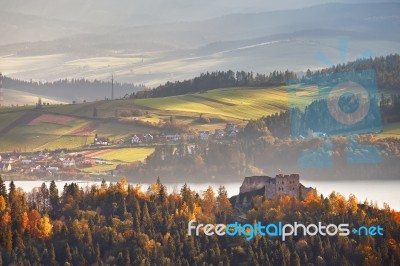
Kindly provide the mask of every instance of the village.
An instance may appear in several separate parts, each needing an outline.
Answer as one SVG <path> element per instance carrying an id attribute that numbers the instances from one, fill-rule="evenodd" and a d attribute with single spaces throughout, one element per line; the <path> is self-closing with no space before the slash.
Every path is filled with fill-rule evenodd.
<path id="1" fill-rule="evenodd" d="M 173 134 L 157 133 L 133 134 L 129 137 L 115 141 L 111 137 L 95 135 L 93 142 L 86 146 L 78 149 L 44 150 L 33 152 L 12 152 L 0 154 L 0 174 L 6 177 L 15 177 L 25 179 L 50 179 L 48 178 L 66 179 L 88 177 L 92 175 L 98 175 L 98 173 L 93 173 L 85 170 L 98 166 L 112 166 L 112 163 L 102 158 L 95 156 L 105 150 L 115 150 L 117 153 L 119 149 L 149 147 L 154 147 L 158 145 L 170 145 L 174 146 L 181 143 L 193 144 L 199 141 L 221 142 L 236 139 L 240 131 L 234 124 L 230 123 L 223 129 L 216 129 L 213 131 L 200 131 L 193 133 L 177 133 Z M 115 168 L 103 172 L 102 175 L 114 176 L 119 173 Z"/>

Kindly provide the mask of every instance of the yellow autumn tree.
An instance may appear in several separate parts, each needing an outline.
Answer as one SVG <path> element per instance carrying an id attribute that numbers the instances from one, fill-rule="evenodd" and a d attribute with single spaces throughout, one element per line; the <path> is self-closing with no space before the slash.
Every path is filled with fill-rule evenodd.
<path id="1" fill-rule="evenodd" d="M 128 193 L 127 191 L 128 189 L 128 183 L 126 177 L 122 177 L 119 182 L 118 182 L 116 186 L 118 191 L 122 193 L 121 194 L 125 196 L 126 197 Z"/>
<path id="2" fill-rule="evenodd" d="M 356 197 L 354 196 L 356 195 L 350 194 L 348 201 L 348 204 L 351 211 L 352 215 L 355 215 L 357 213 L 358 209 L 358 201 Z"/>
<path id="3" fill-rule="evenodd" d="M 0 213 L 4 212 L 6 208 L 6 202 L 3 196 L 1 194 L 0 197 Z"/>
<path id="4" fill-rule="evenodd" d="M 50 237 L 52 233 L 52 227 L 53 227 L 48 216 L 49 215 L 45 215 L 39 220 L 38 227 L 38 238 L 41 239 L 46 239 Z"/>
<path id="5" fill-rule="evenodd" d="M 348 208 L 347 201 L 345 197 L 339 193 L 335 192 L 332 192 L 329 196 L 329 198 L 331 206 L 331 213 L 336 215 L 337 214 L 343 215 L 347 212 Z"/>
<path id="6" fill-rule="evenodd" d="M 208 216 L 211 216 L 214 212 L 216 203 L 215 194 L 212 187 L 210 186 L 209 186 L 206 191 L 203 192 L 203 196 L 202 209 L 204 214 Z"/>

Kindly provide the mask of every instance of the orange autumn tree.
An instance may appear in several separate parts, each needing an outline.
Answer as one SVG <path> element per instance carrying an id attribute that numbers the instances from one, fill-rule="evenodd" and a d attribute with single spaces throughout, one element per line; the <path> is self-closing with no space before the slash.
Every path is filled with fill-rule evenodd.
<path id="1" fill-rule="evenodd" d="M 52 227 L 53 227 L 47 214 L 42 217 L 41 215 L 37 210 L 33 209 L 28 213 L 28 215 L 29 221 L 27 227 L 28 232 L 29 232 L 34 235 L 38 238 L 41 239 L 45 239 L 51 236 L 52 231 Z"/>

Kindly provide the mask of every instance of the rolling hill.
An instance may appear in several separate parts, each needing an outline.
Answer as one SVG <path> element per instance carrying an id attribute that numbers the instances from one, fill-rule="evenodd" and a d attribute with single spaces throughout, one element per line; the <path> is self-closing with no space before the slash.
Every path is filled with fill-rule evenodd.
<path id="1" fill-rule="evenodd" d="M 197 93 L 159 98 L 107 100 L 75 104 L 42 106 L 41 110 L 31 106 L 8 108 L 0 109 L 0 151 L 30 151 L 46 149 L 80 148 L 93 142 L 95 135 L 107 137 L 116 142 L 127 138 L 133 134 L 152 133 L 160 132 L 160 125 L 172 117 L 179 123 L 195 130 L 211 130 L 224 127 L 226 123 L 234 123 L 243 127 L 249 119 L 255 119 L 287 109 L 287 98 L 286 87 L 252 88 L 228 88 L 212 90 L 204 93 Z M 312 86 L 298 88 L 298 92 L 307 97 L 299 97 L 297 106 L 304 106 L 324 95 L 325 91 L 318 91 Z M 382 134 L 396 134 L 396 126 L 390 125 Z M 142 116 L 132 117 L 132 111 L 141 110 Z M 199 116 L 208 118 L 209 122 L 200 121 Z M 97 116 L 93 116 L 95 108 Z"/>
<path id="2" fill-rule="evenodd" d="M 45 149 L 76 148 L 92 143 L 95 135 L 106 136 L 116 141 L 123 139 L 133 134 L 160 131 L 156 124 L 167 120 L 172 116 L 180 123 L 185 124 L 194 129 L 203 130 L 224 127 L 226 122 L 231 122 L 243 125 L 246 120 L 259 118 L 259 117 L 286 109 L 287 101 L 286 91 L 284 87 L 277 87 L 273 88 L 233 88 L 212 90 L 206 93 L 200 93 L 160 98 L 128 100 L 101 101 L 76 104 L 43 106 L 40 110 L 32 106 L 8 108 L 0 109 L 0 151 L 11 151 L 15 150 L 28 151 Z M 123 113 L 130 113 L 134 110 L 141 110 L 145 115 L 138 117 L 122 117 Z M 210 123 L 206 124 L 199 123 L 197 118 L 201 115 L 210 119 Z M 310 102 L 313 98 L 312 88 L 306 88 L 305 92 L 310 93 Z M 93 110 L 96 109 L 97 116 L 93 117 Z"/>
<path id="3" fill-rule="evenodd" d="M 11 89 L 4 89 L 4 99 L 3 104 L 4 106 L 19 105 L 34 105 L 38 102 L 38 98 L 41 98 L 43 103 L 55 104 L 59 104 L 66 103 L 66 101 L 52 97 L 48 97 L 23 91 Z"/>

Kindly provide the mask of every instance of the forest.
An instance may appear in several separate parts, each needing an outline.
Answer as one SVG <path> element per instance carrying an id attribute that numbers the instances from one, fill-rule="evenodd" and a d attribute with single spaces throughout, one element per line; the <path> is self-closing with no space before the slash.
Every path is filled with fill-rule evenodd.
<path id="1" fill-rule="evenodd" d="M 131 94 L 131 98 L 153 98 L 180 95 L 190 93 L 203 92 L 219 88 L 239 87 L 256 86 L 254 87 L 269 86 L 280 86 L 285 84 L 285 80 L 292 79 L 296 79 L 296 74 L 287 70 L 285 72 L 279 71 L 273 71 L 268 75 L 259 73 L 255 74 L 251 72 L 239 71 L 235 72 L 231 70 L 227 71 L 219 71 L 203 73 L 199 76 L 192 79 L 182 81 L 168 82 L 155 88 L 143 90 Z"/>
<path id="2" fill-rule="evenodd" d="M 53 97 L 63 99 L 74 99 L 74 101 L 89 101 L 109 99 L 111 98 L 111 81 L 107 81 L 80 79 L 64 79 L 51 82 L 32 81 L 25 81 L 11 78 L 6 76 L 3 81 L 3 87 L 6 88 L 28 92 L 39 95 L 44 95 L 48 97 Z M 127 97 L 133 92 L 139 90 L 146 88 L 142 85 L 137 85 L 126 83 L 114 82 L 114 98 Z"/>
<path id="3" fill-rule="evenodd" d="M 351 234 L 347 236 L 291 236 L 283 243 L 279 238 L 258 236 L 249 241 L 243 236 L 187 236 L 187 224 L 192 218 L 203 223 L 225 223 L 234 222 L 237 216 L 237 210 L 227 195 L 225 188 L 221 186 L 216 193 L 211 186 L 204 192 L 195 192 L 184 184 L 179 191 L 168 191 L 159 178 L 147 188 L 129 185 L 123 177 L 119 182 L 107 184 L 104 180 L 101 185 L 81 188 L 75 183 L 66 184 L 60 192 L 53 180 L 49 188 L 45 184 L 27 194 L 16 187 L 11 181 L 8 189 L 0 178 L 0 265 L 281 265 L 400 265 L 400 214 L 386 205 L 381 209 L 371 202 L 360 202 L 352 194 L 348 199 L 336 192 L 323 196 L 314 192 L 299 198 L 284 196 L 271 200 L 258 197 L 253 198 L 251 206 L 246 211 L 248 223 L 259 221 L 265 223 L 287 222 L 318 223 L 347 223 L 351 226 L 363 226 L 379 225 L 384 228 L 384 236 L 362 236 Z"/>
<path id="4" fill-rule="evenodd" d="M 256 175 L 281 169 L 298 173 L 309 178 L 332 180 L 350 179 L 357 180 L 374 180 L 378 178 L 385 180 L 397 178 L 400 169 L 400 165 L 396 163 L 400 156 L 400 141 L 395 138 L 379 138 L 377 134 L 381 130 L 380 126 L 400 121 L 400 95 L 386 96 L 381 94 L 379 109 L 369 113 L 366 120 L 367 124 L 361 122 L 355 126 L 351 125 L 349 132 L 341 124 L 333 122 L 327 111 L 325 100 L 318 100 L 305 107 L 305 111 L 295 110 L 290 110 L 263 117 L 257 120 L 250 120 L 235 140 L 230 142 L 205 140 L 197 140 L 193 143 L 178 143 L 176 147 L 169 145 L 158 145 L 152 154 L 147 157 L 145 163 L 137 162 L 127 165 L 120 165 L 116 167 L 123 175 L 143 182 L 156 176 L 160 176 L 171 182 L 179 182 L 183 178 L 189 182 L 223 181 L 228 179 L 238 181 L 247 175 Z M 348 154 L 352 154 L 356 157 L 369 159 L 372 153 L 368 146 L 376 147 L 381 154 L 379 162 L 364 164 L 349 164 Z M 299 159 L 304 152 L 312 150 L 317 152 L 315 157 L 302 157 L 308 162 L 306 166 L 302 165 Z M 323 169 L 311 165 L 317 165 L 323 158 L 330 158 L 330 166 Z M 349 139 L 343 135 L 367 128 L 367 133 L 356 135 Z M 311 133 L 321 131 L 329 134 L 324 138 L 314 138 Z M 171 128 L 176 131 L 177 123 L 171 118 L 166 129 Z M 304 135 L 292 137 L 293 128 Z M 295 124 L 290 122 L 295 117 Z M 369 128 L 376 123 L 376 128 Z"/>
<path id="5" fill-rule="evenodd" d="M 179 182 L 183 179 L 188 182 L 212 182 L 241 181 L 244 176 L 259 175 L 266 173 L 274 173 L 283 168 L 285 172 L 298 173 L 302 176 L 317 180 L 397 180 L 400 169 L 398 162 L 400 154 L 400 141 L 396 138 L 380 139 L 371 134 L 366 134 L 350 140 L 342 136 L 333 137 L 329 139 L 319 138 L 308 138 L 303 140 L 279 139 L 269 134 L 256 138 L 244 138 L 232 143 L 222 143 L 207 141 L 198 141 L 193 144 L 179 143 L 176 148 L 168 145 L 160 145 L 155 148 L 155 152 L 146 158 L 145 163 L 137 162 L 127 165 L 118 165 L 116 169 L 130 180 L 142 182 L 158 176 L 162 177 L 166 182 Z M 353 154 L 357 157 L 368 159 L 373 155 L 368 147 L 372 146 L 377 148 L 380 153 L 380 161 L 375 163 L 357 163 L 348 161 L 348 154 Z M 330 166 L 318 167 L 319 163 L 327 158 L 331 159 Z M 315 155 L 306 151 L 316 151 Z"/>
<path id="6" fill-rule="evenodd" d="M 329 112 L 326 99 L 317 100 L 306 106 L 304 112 L 297 108 L 291 109 L 263 117 L 255 121 L 250 121 L 246 124 L 244 135 L 248 137 L 259 137 L 263 135 L 265 126 L 273 136 L 283 139 L 291 137 L 297 138 L 300 136 L 308 137 L 313 132 L 323 132 L 332 135 L 342 135 L 345 133 L 365 133 L 377 132 L 381 130 L 383 126 L 392 123 L 400 122 L 400 95 L 394 94 L 386 96 L 382 94 L 379 99 L 371 100 L 371 102 L 375 101 L 378 105 L 372 103 L 366 116 L 363 120 L 355 124 L 347 125 L 336 122 Z M 343 105 L 349 109 L 353 105 L 357 106 L 357 101 L 351 102 L 351 97 L 344 97 L 344 100 L 350 103 Z"/>
<path id="7" fill-rule="evenodd" d="M 202 92 L 219 88 L 240 87 L 258 87 L 279 86 L 286 85 L 287 82 L 294 83 L 313 84 L 316 77 L 325 77 L 337 73 L 351 73 L 355 72 L 355 76 L 364 70 L 373 70 L 376 74 L 377 85 L 379 89 L 400 90 L 400 55 L 396 54 L 383 57 L 378 57 L 358 60 L 344 64 L 339 64 L 326 69 L 313 71 L 307 70 L 303 77 L 297 77 L 296 73 L 288 70 L 284 71 L 274 71 L 268 74 L 263 74 L 250 72 L 240 71 L 235 72 L 231 70 L 225 71 L 206 72 L 195 78 L 182 81 L 168 82 L 155 88 L 138 91 L 130 95 L 131 98 L 153 98 L 180 95 L 189 93 Z M 358 76 L 356 80 L 369 80 Z"/>

